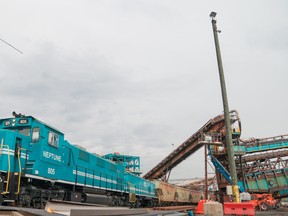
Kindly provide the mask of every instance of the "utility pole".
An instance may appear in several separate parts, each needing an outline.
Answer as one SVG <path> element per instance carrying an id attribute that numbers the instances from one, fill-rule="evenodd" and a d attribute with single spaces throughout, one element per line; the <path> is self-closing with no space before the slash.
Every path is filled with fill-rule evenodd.
<path id="1" fill-rule="evenodd" d="M 211 23 L 212 21 L 213 32 L 215 44 L 217 59 L 221 88 L 223 104 L 225 121 L 226 135 L 227 149 L 229 162 L 231 179 L 232 180 L 232 184 L 233 202 L 238 202 L 239 204 L 240 200 L 237 177 L 235 161 L 234 156 L 234 150 L 232 140 L 231 126 L 230 119 L 230 115 L 227 96 L 225 81 L 223 69 L 221 56 L 219 43 L 218 38 L 218 34 L 221 31 L 217 30 L 217 29 L 215 17 L 216 16 L 216 12 L 212 12 L 210 13 Z"/>
<path id="2" fill-rule="evenodd" d="M 207 158 L 207 144 L 204 144 L 204 149 L 205 165 L 205 194 L 204 199 L 207 200 L 208 200 L 208 176 L 207 161 L 208 163 Z"/>

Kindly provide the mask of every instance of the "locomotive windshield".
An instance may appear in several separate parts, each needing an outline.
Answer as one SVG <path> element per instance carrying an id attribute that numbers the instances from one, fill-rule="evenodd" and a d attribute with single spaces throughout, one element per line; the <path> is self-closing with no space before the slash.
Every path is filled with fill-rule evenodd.
<path id="1" fill-rule="evenodd" d="M 32 143 L 36 143 L 39 141 L 40 137 L 40 127 L 33 124 L 36 122 L 34 118 L 30 116 L 26 116 L 21 114 L 16 114 L 14 111 L 13 114 L 14 118 L 10 118 L 4 119 L 0 121 L 0 128 L 3 129 L 14 131 L 18 133 L 27 137 L 30 137 Z"/>
<path id="2" fill-rule="evenodd" d="M 32 143 L 35 143 L 39 141 L 40 135 L 40 128 L 38 127 L 34 127 L 32 130 L 32 135 L 31 139 Z M 13 128 L 12 130 L 16 131 L 25 136 L 26 136 L 30 137 L 31 135 L 31 128 L 29 127 L 20 127 L 22 128 L 18 127 L 20 128 Z"/>
<path id="3" fill-rule="evenodd" d="M 40 128 L 36 126 L 37 127 L 33 127 L 31 124 L 31 120 L 30 119 L 26 117 L 27 118 L 14 119 L 16 118 L 8 119 L 4 120 L 2 124 L 1 125 L 3 129 L 14 131 L 22 135 L 29 137 L 31 137 L 31 141 L 32 143 L 36 143 L 39 141 L 40 137 Z"/>
<path id="4" fill-rule="evenodd" d="M 30 128 L 28 127 L 24 127 L 26 128 L 19 128 L 18 131 L 19 133 L 26 136 L 30 136 Z"/>
<path id="5" fill-rule="evenodd" d="M 30 136 L 30 127 L 18 127 L 20 128 L 16 127 L 17 128 L 13 127 L 15 128 L 4 128 L 6 129 L 17 132 L 20 134 L 24 135 L 25 136 Z"/>

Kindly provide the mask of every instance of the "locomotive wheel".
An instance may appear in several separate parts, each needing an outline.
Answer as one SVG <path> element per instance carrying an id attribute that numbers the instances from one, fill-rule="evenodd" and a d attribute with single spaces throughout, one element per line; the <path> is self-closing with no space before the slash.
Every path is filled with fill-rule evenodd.
<path id="1" fill-rule="evenodd" d="M 39 209 L 44 209 L 45 207 L 46 201 L 47 203 L 46 199 L 43 199 L 42 197 L 42 203 L 39 198 L 33 198 L 31 201 L 30 205 L 32 208 Z"/>
<path id="2" fill-rule="evenodd" d="M 156 206 L 156 204 L 154 200 L 152 200 L 148 203 L 148 207 L 151 207 L 149 208 L 154 207 Z"/>

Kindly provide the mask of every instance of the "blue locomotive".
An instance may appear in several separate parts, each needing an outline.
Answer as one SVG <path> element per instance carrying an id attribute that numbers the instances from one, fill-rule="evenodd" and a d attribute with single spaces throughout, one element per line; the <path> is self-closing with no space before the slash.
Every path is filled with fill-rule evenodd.
<path id="1" fill-rule="evenodd" d="M 72 144 L 65 140 L 62 132 L 31 116 L 27 116 L 13 112 L 13 118 L 0 119 L 0 140 L 1 144 L 0 149 L 0 203 L 4 204 L 11 203 L 18 206 L 24 206 L 36 208 L 42 208 L 50 199 L 103 204 L 114 206 L 152 206 L 158 201 L 155 192 L 155 183 L 144 179 L 137 175 L 130 172 L 121 164 L 91 153 L 80 147 Z"/>

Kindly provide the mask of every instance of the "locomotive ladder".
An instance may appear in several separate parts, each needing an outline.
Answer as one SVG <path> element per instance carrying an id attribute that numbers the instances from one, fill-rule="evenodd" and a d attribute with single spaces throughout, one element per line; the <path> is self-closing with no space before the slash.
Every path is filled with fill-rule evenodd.
<path id="1" fill-rule="evenodd" d="M 21 170 L 22 172 L 21 164 L 21 160 L 20 162 L 21 156 L 21 150 L 26 150 L 26 159 L 27 157 L 27 150 L 23 148 L 18 148 L 17 153 L 18 164 L 19 168 L 19 172 L 17 173 L 18 175 L 17 187 L 17 191 L 15 193 L 16 195 L 19 194 L 20 190 L 21 177 L 22 173 Z M 15 174 L 16 176 L 16 173 Z"/>
<path id="2" fill-rule="evenodd" d="M 5 190 L 6 191 L 1 192 L 1 195 L 8 194 L 9 192 L 10 175 L 10 149 L 8 145 L 3 144 L 3 140 L 2 138 L 1 145 L 1 155 L 2 157 L 3 146 L 7 151 L 7 164 L 8 168 L 7 171 L 8 169 L 7 174 L 7 180 L 3 179 L 2 181 L 4 181 L 4 185 L 6 185 Z"/>
<path id="3" fill-rule="evenodd" d="M 11 190 L 13 191 L 15 190 L 10 188 L 15 186 L 13 186 L 14 184 L 14 176 L 17 176 L 18 174 L 17 181 L 17 186 L 16 184 L 15 188 L 17 188 L 16 192 L 13 194 L 19 194 L 20 190 L 21 172 L 21 160 L 20 162 L 21 156 L 21 150 L 25 150 L 22 148 L 18 148 L 17 153 L 17 160 L 19 168 L 19 172 L 11 172 L 11 160 L 10 156 L 11 152 L 9 146 L 4 144 L 2 139 L 0 150 L 0 156 L 2 156 L 2 151 L 5 151 L 5 154 L 7 151 L 7 179 L 2 179 L 3 183 L 4 183 L 3 186 L 4 190 L 1 193 L 1 195 L 10 194 Z"/>

